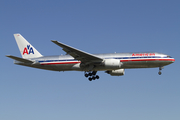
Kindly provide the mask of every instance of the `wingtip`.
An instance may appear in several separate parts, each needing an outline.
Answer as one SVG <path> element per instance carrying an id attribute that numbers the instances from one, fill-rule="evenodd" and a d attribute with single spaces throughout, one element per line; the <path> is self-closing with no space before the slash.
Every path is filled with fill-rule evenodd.
<path id="1" fill-rule="evenodd" d="M 51 40 L 53 42 L 57 40 Z"/>
<path id="2" fill-rule="evenodd" d="M 10 55 L 4 55 L 7 57 L 12 56 Z"/>

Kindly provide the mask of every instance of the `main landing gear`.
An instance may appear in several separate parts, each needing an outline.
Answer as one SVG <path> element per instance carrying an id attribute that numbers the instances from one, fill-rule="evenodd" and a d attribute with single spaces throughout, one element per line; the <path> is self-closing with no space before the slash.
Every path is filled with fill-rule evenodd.
<path id="1" fill-rule="evenodd" d="M 86 73 L 85 71 L 85 75 L 84 73 L 85 77 L 90 77 L 88 79 L 90 80 L 88 81 L 96 80 L 94 79 L 99 79 L 99 77 L 100 76 L 96 75 L 97 71 L 93 71 L 91 72 Z"/>
<path id="2" fill-rule="evenodd" d="M 159 67 L 159 71 L 158 74 L 161 75 L 162 74 L 161 70 L 165 67 Z"/>

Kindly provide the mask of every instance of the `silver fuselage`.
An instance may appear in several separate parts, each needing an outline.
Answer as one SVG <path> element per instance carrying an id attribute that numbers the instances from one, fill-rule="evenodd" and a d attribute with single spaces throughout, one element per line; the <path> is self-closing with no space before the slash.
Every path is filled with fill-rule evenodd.
<path id="1" fill-rule="evenodd" d="M 154 52 L 149 52 L 151 53 L 120 53 L 102 54 L 93 54 L 96 56 L 105 60 L 108 59 L 113 59 L 120 60 L 121 64 L 121 69 L 140 68 L 147 68 L 162 67 L 172 63 L 175 61 L 174 58 L 171 57 L 165 54 L 158 53 Z M 82 67 L 81 64 L 82 64 L 81 61 L 75 60 L 72 56 L 68 55 L 62 55 L 58 56 L 45 56 L 37 58 L 31 59 L 29 59 L 35 62 L 33 64 L 29 63 L 25 63 L 17 61 L 15 61 L 15 64 L 31 67 L 48 70 L 59 71 L 73 71 L 71 70 L 78 71 L 97 71 L 114 70 L 114 68 L 112 69 L 106 68 L 103 64 L 99 64 L 95 65 L 94 66 L 91 70 L 89 67 L 90 66 Z"/>

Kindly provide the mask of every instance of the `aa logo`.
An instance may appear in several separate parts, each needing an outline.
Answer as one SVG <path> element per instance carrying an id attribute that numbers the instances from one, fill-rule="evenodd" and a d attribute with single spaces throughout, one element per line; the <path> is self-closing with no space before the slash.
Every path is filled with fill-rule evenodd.
<path id="1" fill-rule="evenodd" d="M 33 55 L 34 53 L 32 46 L 31 48 L 30 45 L 27 45 L 27 47 L 25 47 L 23 51 L 23 55 L 26 54 L 27 54 L 27 55 L 32 53 Z"/>

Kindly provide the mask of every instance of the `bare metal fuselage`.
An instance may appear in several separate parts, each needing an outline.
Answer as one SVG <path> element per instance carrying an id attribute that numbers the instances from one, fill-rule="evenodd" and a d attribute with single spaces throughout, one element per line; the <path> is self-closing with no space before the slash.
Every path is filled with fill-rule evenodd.
<path id="1" fill-rule="evenodd" d="M 163 67 L 174 62 L 176 60 L 175 59 L 165 54 L 158 53 L 154 52 L 132 53 L 123 53 L 101 54 L 91 54 L 86 52 L 70 46 L 63 43 L 55 40 L 51 40 L 52 42 L 62 48 L 62 50 L 66 52 L 67 55 L 55 56 L 44 56 L 39 52 L 20 34 L 14 34 L 15 39 L 20 51 L 22 58 L 11 55 L 5 55 L 8 57 L 15 60 L 15 64 L 31 67 L 36 68 L 55 71 L 85 71 L 85 72 L 84 76 L 88 78 L 90 82 L 91 81 L 96 79 L 100 79 L 98 75 L 96 75 L 97 71 L 104 71 L 112 76 L 121 76 L 125 74 L 124 69 L 139 68 L 148 68 L 159 67 L 159 71 L 158 74 L 161 75 L 161 71 L 162 67 Z"/>
<path id="2" fill-rule="evenodd" d="M 82 66 L 82 65 L 81 61 L 75 60 L 72 56 L 68 55 L 54 56 L 47 56 L 31 59 L 29 59 L 35 62 L 33 63 L 25 63 L 17 61 L 15 61 L 15 64 L 31 67 L 48 70 L 59 71 L 101 71 L 112 70 L 121 69 L 140 68 L 148 68 L 161 67 L 165 66 L 174 62 L 174 59 L 167 55 L 159 53 L 114 53 L 110 54 L 93 54 L 98 57 L 106 60 L 109 59 L 114 59 L 119 60 L 121 64 L 120 67 L 121 68 L 107 68 L 103 63 L 102 61 L 102 64 L 93 64 L 93 68 L 90 64 L 86 66 Z"/>

